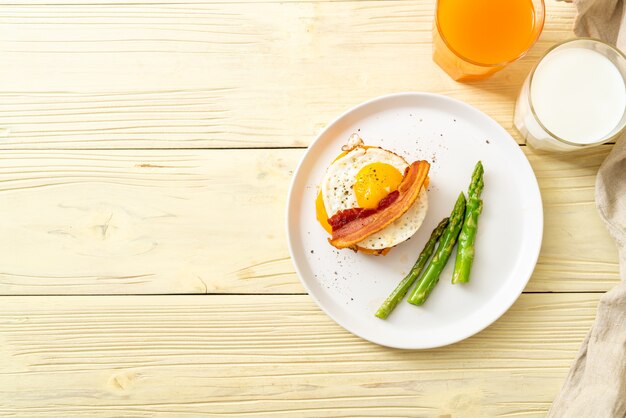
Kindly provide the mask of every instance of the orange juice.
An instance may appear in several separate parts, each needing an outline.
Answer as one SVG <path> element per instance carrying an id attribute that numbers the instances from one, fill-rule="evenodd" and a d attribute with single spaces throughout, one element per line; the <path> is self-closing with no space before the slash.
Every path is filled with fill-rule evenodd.
<path id="1" fill-rule="evenodd" d="M 532 45 L 538 36 L 543 24 L 543 5 L 542 1 L 524 0 L 439 0 L 437 6 L 434 44 L 435 48 L 434 60 L 455 79 L 483 78 L 502 68 L 508 63 L 523 55 Z"/>

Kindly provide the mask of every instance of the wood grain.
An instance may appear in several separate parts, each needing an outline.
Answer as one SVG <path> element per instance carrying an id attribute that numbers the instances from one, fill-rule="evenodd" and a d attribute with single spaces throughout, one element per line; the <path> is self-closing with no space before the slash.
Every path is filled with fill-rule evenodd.
<path id="1" fill-rule="evenodd" d="M 431 61 L 431 33 L 434 1 L 382 1 L 212 2 L 183 2 L 115 4 L 79 0 L 78 5 L 64 0 L 53 6 L 48 0 L 42 5 L 5 5 L 0 7 L 0 149 L 121 148 L 197 148 L 306 146 L 327 123 L 354 104 L 379 95 L 403 91 L 425 91 L 443 93 L 469 102 L 493 117 L 521 141 L 512 128 L 513 104 L 522 82 L 539 55 L 555 42 L 571 37 L 574 6 L 563 2 L 546 1 L 547 17 L 543 35 L 527 57 L 482 83 L 460 84 L 453 81 Z"/>
<path id="2" fill-rule="evenodd" d="M 327 123 L 350 106 L 375 96 L 400 91 L 431 91 L 457 97 L 488 113 L 522 142 L 511 126 L 514 98 L 534 62 L 551 44 L 572 36 L 573 5 L 548 0 L 546 26 L 540 40 L 527 57 L 482 83 L 458 84 L 449 79 L 430 59 L 433 1 L 269 0 L 10 0 L 0 5 L 0 266 L 0 324 L 0 416 L 58 417 L 233 417 L 415 416 L 429 418 L 544 417 L 594 316 L 599 294 L 523 294 L 510 311 L 482 333 L 450 347 L 417 352 L 384 349 L 356 338 L 332 322 L 303 294 L 294 273 L 283 238 L 286 189 L 303 149 L 244 149 L 306 146 Z M 523 147 L 538 176 L 545 207 L 545 237 L 539 262 L 527 292 L 583 292 L 607 290 L 617 279 L 617 254 L 593 207 L 593 178 L 610 145 L 582 155 L 541 155 Z M 171 293 L 216 293 L 209 295 L 163 295 Z"/>
<path id="3" fill-rule="evenodd" d="M 143 417 L 159 415 L 175 416 L 336 417 L 359 416 L 414 417 L 543 417 L 562 382 L 571 362 L 594 317 L 598 294 L 523 294 L 513 308 L 491 327 L 466 341 L 444 348 L 422 351 L 393 350 L 373 345 L 349 334 L 326 317 L 306 295 L 281 296 L 3 297 L 0 301 L 1 345 L 0 416 L 108 416 Z"/>
<path id="4" fill-rule="evenodd" d="M 617 248 L 600 218 L 595 207 L 595 180 L 598 169 L 611 147 L 604 146 L 595 149 L 565 155 L 560 154 L 536 152 L 527 146 L 525 152 L 531 163 L 540 185 L 544 209 L 544 229 L 543 244 L 538 263 L 528 290 L 543 290 L 553 289 L 583 291 L 595 290 L 600 291 L 610 289 L 619 279 L 619 270 Z M 560 282 L 564 287 L 553 285 Z"/>
<path id="5" fill-rule="evenodd" d="M 0 156 L 0 236 L 11 238 L 0 240 L 0 294 L 112 294 L 145 293 L 302 293 L 303 289 L 296 278 L 286 247 L 284 218 L 287 190 L 294 168 L 305 151 L 300 149 L 271 150 L 181 150 L 5 151 Z M 609 289 L 618 279 L 616 248 L 597 215 L 593 202 L 595 173 L 611 146 L 604 146 L 580 155 L 538 154 L 523 146 L 539 179 L 545 210 L 545 228 L 543 248 L 537 269 L 528 286 L 527 291 L 599 291 Z"/>
<path id="6" fill-rule="evenodd" d="M 7 294 L 133 293 L 278 292 L 300 291 L 287 258 L 284 237 L 284 200 L 291 171 L 302 150 L 194 151 L 134 151 L 62 151 L 28 152 L 8 151 L 2 154 L 0 189 L 6 197 L 0 201 L 2 236 L 12 238 L 0 241 L 0 289 Z"/>

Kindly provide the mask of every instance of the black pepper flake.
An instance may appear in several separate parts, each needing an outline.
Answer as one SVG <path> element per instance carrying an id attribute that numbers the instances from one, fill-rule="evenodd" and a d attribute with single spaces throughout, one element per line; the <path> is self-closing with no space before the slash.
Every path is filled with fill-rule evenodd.
<path id="1" fill-rule="evenodd" d="M 314 250 L 310 250 L 310 253 L 313 254 L 314 254 Z"/>

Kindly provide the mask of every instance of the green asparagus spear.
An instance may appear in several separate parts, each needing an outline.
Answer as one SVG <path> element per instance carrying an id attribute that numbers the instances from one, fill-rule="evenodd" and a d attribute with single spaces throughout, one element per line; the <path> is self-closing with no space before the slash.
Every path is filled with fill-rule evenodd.
<path id="1" fill-rule="evenodd" d="M 453 284 L 469 282 L 471 268 L 474 257 L 474 244 L 477 231 L 478 217 L 482 211 L 483 203 L 480 197 L 484 185 L 483 176 L 484 170 L 480 160 L 476 165 L 474 170 L 468 192 L 468 197 L 464 222 L 458 240 L 458 246 L 452 280 Z"/>
<path id="2" fill-rule="evenodd" d="M 417 279 L 422 270 L 435 249 L 436 244 L 444 231 L 448 223 L 448 218 L 444 218 L 432 232 L 429 239 L 414 265 L 410 271 L 387 298 L 376 312 L 375 316 L 382 319 L 386 319 L 393 310 L 406 294 L 409 289 Z"/>
<path id="3" fill-rule="evenodd" d="M 461 192 L 450 215 L 449 222 L 442 236 L 438 247 L 433 257 L 427 267 L 421 279 L 410 295 L 408 300 L 411 304 L 420 305 L 424 303 L 439 280 L 439 277 L 446 264 L 455 244 L 463 223 L 466 202 L 464 194 Z"/>

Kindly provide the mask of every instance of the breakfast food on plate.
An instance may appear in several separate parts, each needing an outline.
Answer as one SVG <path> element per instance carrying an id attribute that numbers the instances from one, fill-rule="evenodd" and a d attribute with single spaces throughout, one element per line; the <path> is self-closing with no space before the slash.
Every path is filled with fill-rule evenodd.
<path id="1" fill-rule="evenodd" d="M 480 160 L 475 166 L 469 188 L 467 202 L 464 194 L 461 192 L 449 218 L 444 218 L 433 231 L 430 237 L 412 269 L 390 294 L 374 315 L 382 319 L 386 319 L 418 278 L 432 254 L 434 254 L 423 275 L 408 299 L 411 304 L 418 305 L 423 305 L 437 283 L 457 241 L 458 245 L 455 266 L 452 278 L 452 284 L 469 282 L 470 272 L 474 257 L 474 245 L 477 229 L 478 218 L 482 210 L 483 203 L 480 197 L 484 184 L 483 178 L 484 170 Z"/>
<path id="2" fill-rule="evenodd" d="M 379 147 L 365 146 L 358 134 L 353 134 L 339 156 L 329 166 L 321 182 L 316 202 L 316 216 L 321 225 L 330 233 L 329 243 L 339 249 L 347 248 L 371 254 L 384 255 L 394 246 L 405 241 L 417 232 L 425 218 L 428 207 L 428 197 L 425 189 L 428 185 L 429 162 L 417 161 L 409 164 L 405 159 L 391 151 Z M 432 232 L 430 237 L 411 270 L 396 287 L 382 304 L 374 315 L 385 320 L 417 280 L 418 282 L 407 300 L 414 305 L 422 305 L 433 290 L 458 240 L 456 260 L 452 280 L 452 284 L 468 282 L 473 259 L 478 220 L 483 204 L 480 196 L 484 185 L 482 164 L 480 160 L 475 166 L 468 191 L 468 198 L 461 192 L 449 217 L 442 220 Z"/>
<path id="3" fill-rule="evenodd" d="M 476 165 L 474 170 L 468 192 L 468 197 L 464 222 L 458 240 L 458 246 L 455 264 L 452 279 L 452 284 L 461 283 L 465 283 L 469 281 L 471 267 L 473 263 L 474 255 L 474 244 L 477 230 L 478 218 L 482 210 L 483 203 L 480 197 L 484 184 L 483 178 L 484 170 L 480 160 Z"/>
<path id="4" fill-rule="evenodd" d="M 442 236 L 438 247 L 433 257 L 427 267 L 421 279 L 408 298 L 409 303 L 416 305 L 422 305 L 426 300 L 439 280 L 439 277 L 445 266 L 451 254 L 462 227 L 465 213 L 466 200 L 462 191 L 457 200 L 450 216 L 448 224 Z"/>
<path id="5" fill-rule="evenodd" d="M 328 168 L 322 180 L 316 204 L 317 219 L 331 235 L 330 244 L 337 248 L 347 248 L 373 254 L 384 254 L 392 247 L 410 238 L 420 227 L 426 215 L 428 204 L 426 189 L 430 164 L 425 161 L 418 161 L 408 164 L 404 158 L 390 151 L 377 147 L 365 146 L 359 135 L 353 134 L 343 151 Z"/>
<path id="6" fill-rule="evenodd" d="M 430 237 L 414 265 L 410 271 L 383 303 L 374 315 L 382 319 L 386 319 L 392 311 L 404 297 L 410 288 L 417 279 L 434 251 L 436 245 L 448 224 L 449 218 L 445 217 L 432 232 Z"/>

